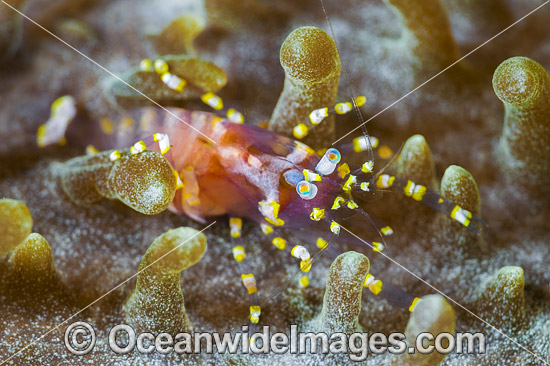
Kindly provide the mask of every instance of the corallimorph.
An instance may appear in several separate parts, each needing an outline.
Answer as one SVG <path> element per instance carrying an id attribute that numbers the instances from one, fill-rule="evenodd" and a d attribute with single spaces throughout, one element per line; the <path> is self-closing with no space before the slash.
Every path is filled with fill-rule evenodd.
<path id="1" fill-rule="evenodd" d="M 399 175 L 416 183 L 424 185 L 429 189 L 435 189 L 437 185 L 435 177 L 435 167 L 431 151 L 423 135 L 417 134 L 409 138 L 404 145 L 400 155 L 401 157 L 398 169 Z"/>
<path id="2" fill-rule="evenodd" d="M 52 277 L 56 270 L 50 245 L 42 235 L 35 233 L 31 233 L 15 248 L 9 259 L 13 269 L 19 273 L 21 277 L 30 282 L 36 281 L 46 283 L 50 282 Z"/>
<path id="3" fill-rule="evenodd" d="M 441 181 L 440 190 L 441 196 L 451 201 L 475 215 L 480 217 L 481 211 L 481 201 L 479 191 L 476 182 L 471 174 L 465 169 L 456 165 L 452 165 L 447 168 Z M 454 220 L 442 217 L 446 221 L 443 223 L 440 222 L 438 234 L 443 241 L 448 243 L 452 243 L 455 250 L 467 251 L 464 246 L 468 244 L 479 243 L 478 238 L 476 233 L 470 231 L 464 230 L 462 226 Z"/>
<path id="4" fill-rule="evenodd" d="M 338 256 L 332 263 L 328 274 L 327 279 L 322 311 L 317 320 L 317 328 L 322 331 L 330 333 L 338 332 L 349 333 L 361 331 L 361 327 L 358 322 L 358 317 L 361 310 L 361 301 L 364 281 L 369 271 L 370 266 L 368 258 L 362 254 L 353 251 L 349 251 Z"/>
<path id="5" fill-rule="evenodd" d="M 128 71 L 123 77 L 124 80 L 135 88 L 154 100 L 185 100 L 191 98 L 197 98 L 206 91 L 215 93 L 225 86 L 227 79 L 225 72 L 213 63 L 196 56 L 182 55 L 166 55 L 158 58 L 166 62 L 170 73 L 186 81 L 190 85 L 182 91 L 175 90 L 167 87 L 158 73 L 153 70 L 143 70 L 139 67 L 135 67 Z M 143 96 L 123 83 L 116 79 L 112 79 L 106 86 L 119 104 L 125 106 L 135 98 L 141 99 Z"/>
<path id="6" fill-rule="evenodd" d="M 500 139 L 498 153 L 501 165 L 507 174 L 522 185 L 544 187 L 550 182 L 550 77 L 547 71 L 537 62 L 526 57 L 513 57 L 503 62 L 496 70 L 493 77 L 493 88 L 499 99 L 504 103 L 505 111 L 503 132 Z"/>
<path id="7" fill-rule="evenodd" d="M 467 45 L 471 47 L 476 46 L 490 38 L 505 28 L 514 21 L 510 15 L 508 8 L 504 2 L 499 0 L 472 1 L 470 0 L 440 0 L 449 15 L 455 39 L 462 46 Z"/>
<path id="8" fill-rule="evenodd" d="M 172 54 L 188 54 L 192 55 L 196 54 L 193 45 L 195 38 L 205 29 L 205 20 L 193 14 L 184 15 L 176 19 L 167 26 L 157 37 L 155 41 L 155 45 L 158 52 L 163 55 Z"/>
<path id="9" fill-rule="evenodd" d="M 296 29 L 285 40 L 280 51 L 280 61 L 285 73 L 284 87 L 269 123 L 269 129 L 282 134 L 291 135 L 294 125 L 308 120 L 309 115 L 313 110 L 324 107 L 331 107 L 336 102 L 341 65 L 337 48 L 333 39 L 321 29 L 309 26 Z M 334 138 L 334 119 L 330 117 L 316 127 L 304 141 L 315 147 L 322 147 L 329 140 Z"/>
<path id="10" fill-rule="evenodd" d="M 456 165 L 452 165 L 447 168 L 441 181 L 441 195 L 446 198 L 475 214 L 479 215 L 481 211 L 481 204 L 479 191 L 476 183 L 472 175 L 465 169 Z"/>
<path id="11" fill-rule="evenodd" d="M 206 236 L 193 228 L 181 227 L 166 232 L 157 238 L 151 245 L 145 254 L 139 266 L 135 289 L 124 306 L 125 320 L 139 332 L 144 331 L 156 333 L 164 332 L 174 335 L 181 332 L 190 331 L 192 327 L 190 323 L 185 309 L 183 293 L 180 285 L 182 271 L 198 262 L 202 257 L 206 249 Z"/>
<path id="12" fill-rule="evenodd" d="M 157 152 L 145 151 L 134 155 L 125 150 L 121 151 L 113 150 L 75 158 L 57 166 L 52 169 L 53 174 L 59 174 L 63 190 L 76 203 L 82 205 L 89 205 L 104 198 L 117 199 L 137 211 L 149 215 L 156 214 L 165 210 L 173 200 L 176 188 L 176 179 L 173 169 L 165 158 Z"/>
<path id="13" fill-rule="evenodd" d="M 448 333 L 451 337 L 455 330 L 455 313 L 452 307 L 442 295 L 428 295 L 421 298 L 412 312 L 405 331 L 406 341 L 409 347 L 415 346 L 417 336 L 421 333 L 428 332 L 436 337 L 443 333 Z M 435 351 L 428 354 L 414 353 L 416 354 L 405 354 L 395 357 L 393 365 L 406 366 L 437 366 L 442 362 L 446 355 Z M 423 346 L 426 347 L 433 345 L 433 341 L 423 340 Z"/>
<path id="14" fill-rule="evenodd" d="M 116 161 L 111 170 L 108 177 L 108 185 L 111 195 L 109 198 L 115 198 L 137 211 L 146 214 L 155 214 L 165 210 L 172 201 L 175 194 L 175 183 L 176 179 L 172 168 L 168 162 L 159 153 L 153 152 L 143 152 L 135 155 L 129 155 Z"/>
<path id="15" fill-rule="evenodd" d="M 524 272 L 521 267 L 513 266 L 505 266 L 500 269 L 482 285 L 478 289 L 479 294 L 477 300 L 477 305 L 479 309 L 480 315 L 490 323 L 498 327 L 504 327 L 508 328 L 520 326 L 524 318 L 525 299 L 524 288 Z"/>
<path id="16" fill-rule="evenodd" d="M 26 205 L 20 201 L 9 199 L 1 199 L 0 204 L 0 253 L 3 257 L 0 263 L 0 267 L 5 266 L 6 271 L 0 281 L 0 293 L 17 299 L 20 305 L 33 307 L 45 305 L 50 306 L 60 306 L 72 303 L 72 298 L 60 276 L 53 259 L 52 249 L 46 239 L 38 233 L 31 233 L 32 225 L 32 218 Z"/>
<path id="17" fill-rule="evenodd" d="M 63 39 L 76 47 L 76 46 L 81 47 L 86 50 L 89 49 L 97 44 L 97 36 L 94 31 L 90 28 L 88 24 L 80 20 L 74 19 L 67 19 L 62 21 L 56 25 L 56 31 L 59 37 Z"/>
<path id="18" fill-rule="evenodd" d="M 395 11 L 403 24 L 402 37 L 404 47 L 411 47 L 410 51 L 419 59 L 416 63 L 417 75 L 423 82 L 426 77 L 432 76 L 451 64 L 459 58 L 458 49 L 451 32 L 450 24 L 446 13 L 439 0 L 426 0 L 419 2 L 404 0 L 385 0 L 386 4 Z"/>
<path id="19" fill-rule="evenodd" d="M 31 214 L 27 206 L 23 202 L 12 199 L 4 198 L 0 200 L 0 255 L 5 254 L 14 248 L 26 238 L 31 233 L 33 222 Z"/>

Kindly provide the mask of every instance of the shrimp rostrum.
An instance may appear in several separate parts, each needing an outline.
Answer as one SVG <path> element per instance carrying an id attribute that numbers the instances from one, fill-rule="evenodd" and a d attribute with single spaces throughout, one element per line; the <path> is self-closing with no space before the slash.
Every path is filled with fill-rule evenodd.
<path id="1" fill-rule="evenodd" d="M 201 222 L 212 216 L 228 215 L 234 257 L 239 264 L 242 281 L 249 294 L 251 323 L 258 323 L 261 310 L 256 281 L 247 264 L 245 248 L 241 236 L 242 218 L 259 223 L 263 232 L 278 249 L 287 251 L 300 262 L 300 286 L 307 286 L 312 262 L 311 249 L 337 255 L 335 244 L 336 237 L 346 236 L 340 225 L 342 219 L 354 215 L 361 217 L 373 227 L 378 239 L 367 243 L 376 253 L 385 249 L 384 237 L 392 234 L 392 229 L 368 214 L 363 203 L 371 201 L 382 191 L 395 190 L 453 219 L 472 231 L 477 232 L 480 219 L 467 210 L 419 184 L 381 171 L 375 173 L 372 150 L 378 147 L 378 139 L 365 134 L 346 144 L 319 152 L 299 141 L 256 126 L 242 123 L 242 119 L 222 118 L 212 113 L 174 108 L 142 108 L 124 117 L 122 125 L 131 126 L 113 138 L 118 146 L 132 146 L 126 149 L 104 151 L 77 158 L 65 163 L 61 177 L 63 189 L 76 203 L 89 204 L 103 198 L 118 199 L 144 214 L 155 214 L 167 208 Z M 364 284 L 371 292 L 412 311 L 418 299 L 402 290 L 369 274 Z M 308 233 L 313 245 L 290 245 L 279 232 L 282 228 L 300 234 Z M 342 159 L 341 152 L 369 152 L 370 158 L 359 167 L 351 167 Z M 311 112 L 310 120 L 314 125 L 331 113 L 325 108 Z M 340 103 L 334 110 L 344 112 L 351 110 L 351 103 Z M 294 135 L 299 138 L 304 137 L 304 126 L 295 128 Z M 138 128 L 142 138 L 133 139 Z"/>

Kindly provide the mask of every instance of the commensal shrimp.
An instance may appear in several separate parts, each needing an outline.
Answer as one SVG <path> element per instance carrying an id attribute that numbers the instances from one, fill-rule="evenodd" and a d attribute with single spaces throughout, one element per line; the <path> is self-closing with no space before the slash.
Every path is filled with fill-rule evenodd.
<path id="1" fill-rule="evenodd" d="M 243 124 L 242 115 L 233 109 L 227 111 L 227 119 L 212 113 L 174 108 L 161 109 L 148 107 L 133 111 L 122 119 L 119 130 L 111 134 L 115 146 L 131 146 L 131 149 L 111 150 L 100 153 L 90 148 L 96 154 L 73 159 L 65 164 L 88 167 L 84 175 L 93 171 L 97 183 L 91 188 L 82 183 L 85 179 L 71 172 L 62 179 L 64 190 L 77 202 L 90 203 L 103 197 L 120 199 L 131 207 L 148 214 L 160 212 L 169 204 L 172 211 L 186 215 L 200 222 L 211 216 L 228 215 L 235 260 L 239 263 L 242 281 L 249 294 L 251 323 L 258 323 L 261 312 L 256 280 L 247 263 L 241 236 L 242 218 L 257 222 L 277 249 L 289 251 L 292 256 L 300 260 L 301 277 L 298 282 L 304 287 L 308 285 L 308 276 L 313 260 L 305 245 L 288 245 L 284 238 L 276 235 L 275 230 L 280 228 L 302 234 L 306 232 L 316 234 L 315 245 L 333 256 L 339 253 L 333 245 L 338 236 L 351 243 L 355 239 L 341 231 L 340 220 L 356 213 L 370 222 L 382 240 L 368 243 L 376 253 L 384 249 L 384 236 L 392 235 L 392 229 L 380 223 L 366 212 L 356 201 L 371 201 L 382 190 L 396 190 L 434 210 L 449 216 L 476 233 L 478 228 L 472 222 L 482 220 L 470 212 L 421 185 L 405 179 L 382 172 L 375 172 L 372 151 L 378 147 L 378 139 L 366 134 L 336 148 L 330 148 L 320 154 L 302 142 L 250 124 Z M 159 161 L 156 174 L 174 182 L 174 190 L 138 184 L 145 193 L 138 198 L 129 196 L 124 188 L 129 184 L 123 179 L 134 179 L 136 174 L 113 174 L 114 169 L 130 169 L 131 161 L 152 151 L 162 154 L 164 162 Z M 368 274 L 363 285 L 372 292 L 411 312 L 419 299 L 394 286 Z M 350 102 L 337 104 L 332 111 L 325 107 L 311 112 L 310 121 L 298 123 L 292 132 L 299 140 L 331 113 L 343 114 L 365 103 L 366 97 L 359 97 Z M 354 170 L 343 161 L 340 153 L 370 151 L 369 160 Z M 165 205 L 154 203 L 151 208 L 143 209 L 136 201 L 153 200 L 157 192 L 168 193 L 169 199 Z M 218 111 L 222 111 L 223 104 L 220 98 L 210 92 L 203 95 L 203 101 Z M 91 199 L 83 200 L 91 191 L 95 194 Z M 145 175 L 143 167 L 137 170 L 138 175 Z M 168 86 L 172 79 L 164 77 Z M 175 89 L 181 83 L 172 83 Z"/>

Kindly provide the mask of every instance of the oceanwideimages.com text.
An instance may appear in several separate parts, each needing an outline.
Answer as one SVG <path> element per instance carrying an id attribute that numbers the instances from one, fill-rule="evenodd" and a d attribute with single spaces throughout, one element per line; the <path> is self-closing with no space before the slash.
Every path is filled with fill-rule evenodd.
<path id="1" fill-rule="evenodd" d="M 413 353 L 426 354 L 437 352 L 442 354 L 457 353 L 472 353 L 481 354 L 486 352 L 485 336 L 480 333 L 443 333 L 437 334 L 421 333 L 412 340 L 407 340 L 403 333 L 392 333 L 388 335 L 381 333 L 350 333 L 299 332 L 297 325 L 291 325 L 288 333 L 271 331 L 269 326 L 263 326 L 261 331 L 250 335 L 248 326 L 242 326 L 241 332 L 231 333 L 202 332 L 188 333 L 180 333 L 174 336 L 167 333 L 154 334 L 146 332 L 137 334 L 132 327 L 126 324 L 120 324 L 111 329 L 108 336 L 109 346 L 114 353 L 127 354 L 136 351 L 143 354 L 157 353 L 162 354 L 238 353 L 265 354 L 269 353 L 278 354 L 302 354 L 306 353 L 321 354 L 347 354 L 352 361 L 363 361 L 371 354 L 379 354 L 388 352 L 394 354 Z M 65 333 L 65 345 L 73 354 L 82 355 L 91 352 L 95 345 L 95 331 L 88 323 L 78 322 L 68 327 Z"/>

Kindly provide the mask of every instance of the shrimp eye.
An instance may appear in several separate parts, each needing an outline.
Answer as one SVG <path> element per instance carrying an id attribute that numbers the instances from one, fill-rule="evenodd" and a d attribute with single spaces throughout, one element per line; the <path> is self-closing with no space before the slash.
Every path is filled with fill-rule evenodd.
<path id="1" fill-rule="evenodd" d="M 341 155 L 339 151 L 338 150 L 334 148 L 331 148 L 327 150 L 325 154 L 331 163 L 337 164 L 339 163 L 341 159 Z"/>
<path id="2" fill-rule="evenodd" d="M 295 169 L 290 169 L 283 173 L 284 178 L 285 180 L 289 185 L 296 186 L 300 181 L 304 180 L 304 174 L 301 172 Z"/>
<path id="3" fill-rule="evenodd" d="M 316 186 L 308 181 L 302 180 L 296 186 L 296 190 L 299 195 L 302 199 L 309 200 L 313 199 L 316 195 L 318 190 Z"/>
<path id="4" fill-rule="evenodd" d="M 329 148 L 325 153 L 321 159 L 316 166 L 316 171 L 321 175 L 327 175 L 331 174 L 335 170 L 337 165 L 341 159 L 341 155 L 338 150 L 334 148 Z"/>

